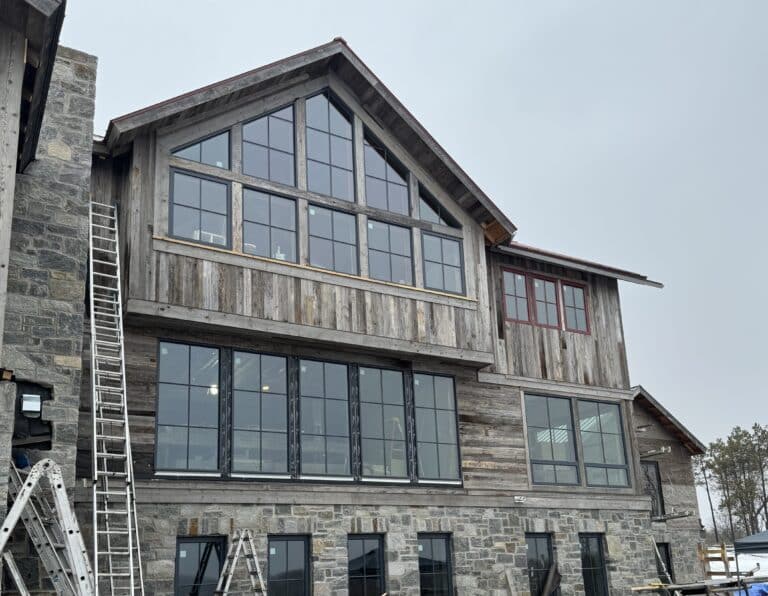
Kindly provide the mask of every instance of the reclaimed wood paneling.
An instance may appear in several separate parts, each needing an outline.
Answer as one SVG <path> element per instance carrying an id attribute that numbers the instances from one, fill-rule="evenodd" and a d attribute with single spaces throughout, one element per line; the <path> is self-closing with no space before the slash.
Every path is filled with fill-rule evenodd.
<path id="1" fill-rule="evenodd" d="M 500 342 L 494 371 L 515 376 L 527 377 L 604 387 L 627 389 L 629 383 L 617 281 L 609 278 L 569 271 L 559 267 L 535 263 L 521 259 L 495 254 L 491 257 L 490 267 L 493 316 Z M 590 334 L 577 333 L 506 320 L 504 314 L 502 269 L 504 267 L 586 283 L 588 287 L 588 312 L 590 327 Z"/>

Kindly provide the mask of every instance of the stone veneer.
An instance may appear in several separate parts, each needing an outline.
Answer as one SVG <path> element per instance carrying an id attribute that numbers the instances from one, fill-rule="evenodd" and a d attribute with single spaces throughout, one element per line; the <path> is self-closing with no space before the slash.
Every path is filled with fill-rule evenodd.
<path id="1" fill-rule="evenodd" d="M 529 596 L 525 541 L 525 532 L 551 532 L 558 556 L 563 596 L 583 595 L 579 532 L 604 533 L 611 594 L 630 594 L 630 588 L 654 577 L 656 570 L 651 543 L 651 525 L 647 513 L 639 511 L 597 510 L 550 510 L 527 508 L 504 508 L 320 505 L 158 505 L 140 505 L 141 536 L 147 594 L 172 595 L 173 589 L 177 536 L 198 535 L 228 535 L 232 527 L 246 527 L 254 530 L 259 556 L 266 577 L 267 539 L 270 534 L 311 534 L 311 565 L 314 596 L 347 596 L 347 535 L 351 533 L 380 533 L 384 535 L 388 593 L 411 596 L 419 595 L 417 536 L 418 532 L 443 532 L 452 534 L 455 588 L 458 595 L 510 596 L 507 573 L 513 582 L 516 596 Z M 236 592 L 246 586 L 245 564 L 241 558 L 233 585 Z"/>
<path id="2" fill-rule="evenodd" d="M 2 363 L 13 371 L 17 379 L 45 385 L 52 389 L 52 401 L 44 403 L 43 418 L 53 423 L 52 451 L 32 453 L 34 459 L 50 457 L 62 466 L 68 488 L 74 485 L 85 293 L 88 252 L 88 223 L 96 69 L 97 58 L 69 48 L 59 47 L 50 85 L 36 158 L 16 180 L 13 213 L 7 304 Z M 19 548 L 15 554 L 28 588 L 33 591 L 40 586 L 38 562 L 29 549 Z M 12 406 L 5 413 L 13 425 Z M 15 388 L 9 384 L 4 390 L 15 394 Z M 2 454 L 10 447 L 3 438 Z"/>

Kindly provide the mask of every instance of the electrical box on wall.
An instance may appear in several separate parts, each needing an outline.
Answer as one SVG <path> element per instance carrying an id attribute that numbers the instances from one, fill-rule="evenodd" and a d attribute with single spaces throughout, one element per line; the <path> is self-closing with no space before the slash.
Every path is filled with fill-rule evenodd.
<path id="1" fill-rule="evenodd" d="M 12 442 L 13 447 L 19 447 L 43 450 L 51 450 L 52 424 L 43 419 L 43 403 L 52 399 L 51 390 L 38 384 L 20 381 L 16 381 L 17 393 L 15 412 L 14 430 Z"/>

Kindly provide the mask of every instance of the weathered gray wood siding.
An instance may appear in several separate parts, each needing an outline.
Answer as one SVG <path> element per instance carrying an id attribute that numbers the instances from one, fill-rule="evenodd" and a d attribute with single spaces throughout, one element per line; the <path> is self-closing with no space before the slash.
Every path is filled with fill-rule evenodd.
<path id="1" fill-rule="evenodd" d="M 617 281 L 610 278 L 568 270 L 561 267 L 495 253 L 491 253 L 489 263 L 489 291 L 492 298 L 492 317 L 494 321 L 494 340 L 496 344 L 496 361 L 493 367 L 494 372 L 515 376 L 621 389 L 630 388 Z M 509 320 L 505 318 L 503 280 L 503 267 L 587 284 L 588 310 L 590 334 L 572 332 L 565 330 L 541 327 Z"/>

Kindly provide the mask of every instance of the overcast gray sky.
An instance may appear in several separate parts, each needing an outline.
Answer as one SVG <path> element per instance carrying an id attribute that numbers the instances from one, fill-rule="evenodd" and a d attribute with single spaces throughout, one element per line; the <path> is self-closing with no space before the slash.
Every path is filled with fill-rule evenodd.
<path id="1" fill-rule="evenodd" d="M 736 424 L 768 423 L 765 377 L 768 335 L 765 227 L 768 216 L 768 36 L 768 3 L 761 0 L 703 0 L 436 2 L 284 2 L 134 0 L 129 3 L 75 0 L 69 3 L 61 43 L 98 55 L 96 132 L 103 135 L 108 119 L 342 36 L 358 54 L 519 227 L 519 241 L 645 273 L 667 284 L 664 290 L 622 284 L 622 306 L 632 383 L 642 383 L 704 442 L 726 434 Z"/>

